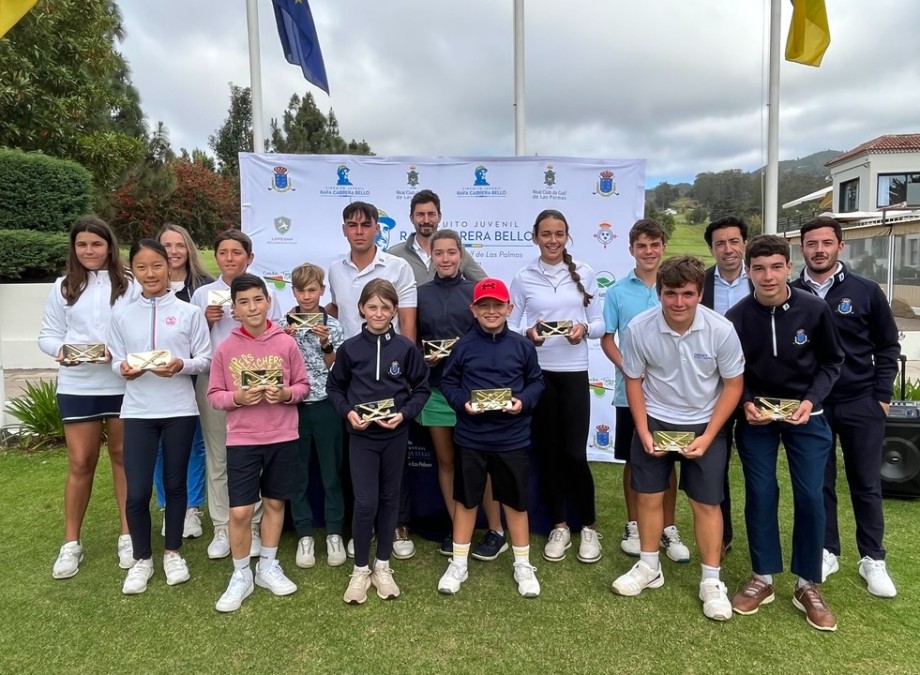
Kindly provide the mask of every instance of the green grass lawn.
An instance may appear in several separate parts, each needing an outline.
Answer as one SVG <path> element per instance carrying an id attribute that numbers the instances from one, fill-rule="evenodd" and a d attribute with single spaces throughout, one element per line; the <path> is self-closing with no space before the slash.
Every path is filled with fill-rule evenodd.
<path id="1" fill-rule="evenodd" d="M 183 551 L 189 562 L 192 579 L 179 587 L 166 587 L 157 552 L 156 573 L 146 594 L 127 598 L 120 593 L 124 574 L 117 566 L 114 543 L 118 532 L 107 460 L 100 460 L 95 495 L 82 532 L 86 558 L 77 577 L 56 582 L 49 573 L 60 542 L 66 454 L 58 451 L 36 454 L 0 453 L 0 571 L 0 673 L 203 673 L 208 672 L 307 673 L 762 673 L 920 672 L 920 651 L 916 636 L 920 621 L 920 553 L 913 546 L 919 503 L 886 501 L 891 568 L 900 593 L 893 601 L 871 598 L 858 577 L 849 506 L 843 510 L 844 553 L 840 572 L 825 585 L 826 598 L 838 617 L 839 631 L 833 635 L 812 630 L 791 603 L 792 575 L 778 577 L 777 601 L 755 615 L 717 624 L 704 618 L 696 595 L 699 576 L 698 556 L 682 567 L 662 557 L 667 584 L 633 599 L 612 595 L 609 582 L 634 562 L 619 551 L 618 542 L 624 516 L 618 487 L 622 470 L 616 465 L 594 465 L 605 556 L 597 565 L 579 564 L 572 551 L 564 562 L 550 565 L 539 558 L 545 537 L 532 537 L 533 556 L 544 591 L 538 600 L 520 599 L 512 582 L 510 553 L 489 564 L 471 561 L 471 577 L 457 597 L 439 596 L 435 586 L 447 563 L 430 542 L 422 542 L 414 560 L 393 562 L 403 597 L 387 603 L 372 596 L 363 607 L 346 606 L 341 600 L 350 567 L 299 569 L 294 566 L 295 535 L 284 533 L 280 560 L 301 590 L 287 598 L 276 598 L 259 587 L 235 615 L 219 615 L 213 608 L 232 571 L 230 560 L 209 561 L 205 554 L 208 537 L 187 542 Z M 739 587 L 750 569 L 739 511 L 735 547 L 724 564 L 723 577 L 731 591 Z M 788 480 L 783 479 L 783 542 L 788 546 L 790 525 Z M 678 520 L 686 539 L 692 539 L 688 505 L 681 495 Z M 733 478 L 737 503 L 743 503 L 741 476 L 735 459 Z M 155 551 L 161 551 L 162 538 L 154 534 Z"/>
<path id="2" fill-rule="evenodd" d="M 706 225 L 690 225 L 679 220 L 668 242 L 665 256 L 682 255 L 692 255 L 698 257 L 707 268 L 715 262 L 704 240 L 703 235 Z"/>

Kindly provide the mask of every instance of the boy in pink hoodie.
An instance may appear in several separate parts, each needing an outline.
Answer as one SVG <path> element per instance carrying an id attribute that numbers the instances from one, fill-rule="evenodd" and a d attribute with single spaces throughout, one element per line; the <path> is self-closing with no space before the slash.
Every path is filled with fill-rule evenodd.
<path id="1" fill-rule="evenodd" d="M 279 596 L 291 595 L 298 587 L 285 576 L 276 557 L 283 521 L 285 500 L 293 496 L 296 486 L 298 426 L 298 404 L 310 392 L 304 362 L 294 339 L 267 319 L 271 302 L 264 281 L 252 274 L 242 274 L 232 281 L 230 289 L 233 309 L 241 324 L 218 347 L 212 360 L 207 398 L 212 407 L 227 411 L 227 468 L 230 511 L 230 542 L 234 571 L 227 589 L 215 605 L 220 612 L 236 611 L 253 590 L 253 582 Z M 261 553 L 254 579 L 249 560 L 252 514 L 261 494 L 263 508 Z M 270 378 L 271 371 L 281 371 L 280 385 L 251 383 L 254 377 Z"/>

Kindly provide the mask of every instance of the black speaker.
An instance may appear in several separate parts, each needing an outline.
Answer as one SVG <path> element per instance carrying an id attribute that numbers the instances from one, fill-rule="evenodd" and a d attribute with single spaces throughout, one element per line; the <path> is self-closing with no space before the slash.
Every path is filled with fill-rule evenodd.
<path id="1" fill-rule="evenodd" d="M 917 415 L 917 408 L 911 408 L 907 415 L 890 416 L 886 423 L 886 435 L 883 443 L 882 488 L 883 497 L 910 498 L 920 498 L 920 419 Z"/>

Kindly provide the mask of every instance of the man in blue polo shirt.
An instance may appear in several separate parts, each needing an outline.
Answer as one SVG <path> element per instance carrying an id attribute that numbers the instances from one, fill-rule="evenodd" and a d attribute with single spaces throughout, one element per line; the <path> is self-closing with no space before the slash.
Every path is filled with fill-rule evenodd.
<path id="1" fill-rule="evenodd" d="M 668 235 L 660 223 L 651 219 L 641 219 L 634 224 L 629 233 L 629 251 L 636 261 L 636 267 L 607 290 L 604 307 L 606 333 L 601 340 L 601 346 L 605 354 L 617 367 L 615 390 L 615 434 L 614 453 L 616 459 L 625 462 L 623 477 L 623 490 L 627 513 L 627 520 L 620 548 L 629 555 L 636 557 L 641 553 L 637 520 L 637 497 L 631 486 L 630 448 L 635 429 L 635 425 L 627 403 L 622 365 L 622 354 L 614 338 L 620 338 L 631 320 L 639 314 L 660 304 L 656 289 L 657 274 L 666 246 Z M 669 558 L 677 562 L 689 562 L 689 550 L 682 542 L 675 524 L 676 481 L 673 472 L 664 499 L 664 532 L 661 540 Z"/>

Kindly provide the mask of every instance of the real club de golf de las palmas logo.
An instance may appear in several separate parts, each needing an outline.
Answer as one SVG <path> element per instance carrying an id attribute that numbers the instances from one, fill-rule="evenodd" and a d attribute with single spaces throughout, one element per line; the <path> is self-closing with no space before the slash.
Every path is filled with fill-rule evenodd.
<path id="1" fill-rule="evenodd" d="M 407 176 L 407 185 L 411 187 L 416 187 L 419 183 L 419 179 L 420 175 L 415 165 L 409 165 Z"/>
<path id="2" fill-rule="evenodd" d="M 556 174 L 554 168 L 552 164 L 547 164 L 546 169 L 544 173 L 544 185 L 548 187 L 553 187 L 556 182 Z"/>
<path id="3" fill-rule="evenodd" d="M 599 179 L 596 185 L 594 194 L 604 197 L 608 197 L 619 194 L 617 189 L 617 185 L 614 181 L 615 175 L 613 171 L 605 170 L 599 173 Z"/>
<path id="4" fill-rule="evenodd" d="M 289 174 L 289 170 L 283 166 L 278 166 L 273 169 L 272 181 L 269 187 L 269 190 L 279 192 L 286 192 L 294 190 L 293 183 Z"/>

